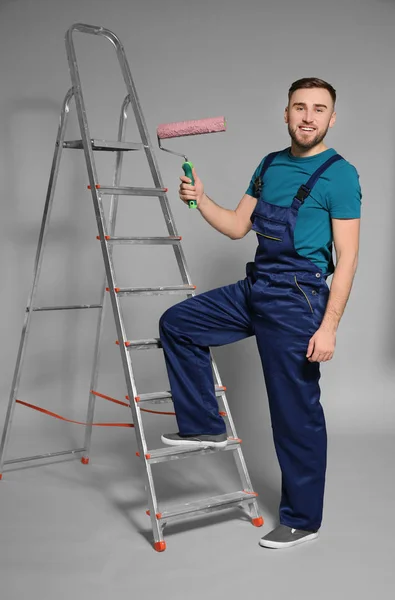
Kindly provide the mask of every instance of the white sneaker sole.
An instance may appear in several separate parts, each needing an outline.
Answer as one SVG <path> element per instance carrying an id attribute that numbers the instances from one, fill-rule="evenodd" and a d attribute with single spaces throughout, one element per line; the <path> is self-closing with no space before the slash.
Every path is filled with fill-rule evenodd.
<path id="1" fill-rule="evenodd" d="M 194 441 L 184 440 L 171 440 L 161 435 L 161 440 L 165 445 L 176 446 L 191 446 L 220 448 L 224 448 L 227 444 L 227 440 L 222 442 L 200 441 L 192 440 Z"/>
<path id="2" fill-rule="evenodd" d="M 287 542 L 278 542 L 261 539 L 259 542 L 260 546 L 269 548 L 278 549 L 291 547 L 317 538 L 319 533 L 317 532 L 298 539 L 293 541 Z"/>

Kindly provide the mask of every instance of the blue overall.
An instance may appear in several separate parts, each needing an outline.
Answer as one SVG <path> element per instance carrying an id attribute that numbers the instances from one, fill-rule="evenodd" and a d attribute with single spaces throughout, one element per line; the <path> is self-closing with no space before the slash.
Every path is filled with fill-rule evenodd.
<path id="1" fill-rule="evenodd" d="M 312 262 L 295 251 L 293 236 L 299 209 L 322 173 L 334 162 L 343 158 L 336 154 L 323 164 L 298 191 L 290 207 L 277 206 L 264 201 L 264 185 L 260 186 L 260 197 L 251 216 L 252 228 L 257 234 L 258 244 L 254 262 L 247 263 L 245 278 L 236 283 L 201 294 L 174 305 L 163 314 L 160 320 L 160 333 L 180 435 L 218 434 L 226 432 L 225 422 L 219 414 L 208 347 L 220 346 L 255 335 L 261 359 L 269 403 L 275 449 L 282 473 L 282 490 L 280 506 L 280 523 L 298 529 L 313 531 L 319 529 L 322 519 L 326 466 L 327 439 L 324 414 L 320 401 L 320 363 L 307 361 L 306 354 L 309 340 L 319 327 L 325 311 L 329 290 L 325 280 L 329 273 L 325 273 Z M 263 182 L 264 174 L 277 153 L 267 155 L 258 181 Z"/>

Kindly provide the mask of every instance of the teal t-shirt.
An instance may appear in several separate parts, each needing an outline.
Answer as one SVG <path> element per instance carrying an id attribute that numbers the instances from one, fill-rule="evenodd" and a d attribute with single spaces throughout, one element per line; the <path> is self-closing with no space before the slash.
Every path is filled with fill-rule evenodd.
<path id="1" fill-rule="evenodd" d="M 360 218 L 362 196 L 358 173 L 354 166 L 345 160 L 340 160 L 330 166 L 321 176 L 299 210 L 294 235 L 295 250 L 301 255 L 309 259 L 321 268 L 327 274 L 331 260 L 333 240 L 331 218 L 340 219 L 351 219 Z M 330 148 L 314 156 L 302 158 L 291 155 L 290 148 L 286 148 L 277 155 L 263 177 L 264 197 L 265 201 L 280 206 L 289 207 L 300 186 L 307 183 L 308 179 L 319 166 L 336 153 L 334 149 Z M 246 193 L 251 196 L 257 197 L 254 191 L 254 182 L 259 173 L 263 163 L 263 159 L 254 173 Z"/>

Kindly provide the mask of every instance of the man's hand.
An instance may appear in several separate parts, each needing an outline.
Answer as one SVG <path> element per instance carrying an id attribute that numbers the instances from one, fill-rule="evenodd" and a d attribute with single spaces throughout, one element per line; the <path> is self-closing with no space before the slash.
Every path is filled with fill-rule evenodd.
<path id="1" fill-rule="evenodd" d="M 191 179 L 185 176 L 180 177 L 181 183 L 179 187 L 179 196 L 182 201 L 186 204 L 191 200 L 195 200 L 197 203 L 198 209 L 204 196 L 204 187 L 202 182 L 196 173 L 195 168 L 193 168 L 192 171 L 195 183 L 192 187 L 191 183 Z"/>
<path id="2" fill-rule="evenodd" d="M 331 360 L 334 353 L 336 341 L 336 332 L 320 327 L 310 339 L 306 355 L 307 359 L 311 362 L 323 362 Z"/>

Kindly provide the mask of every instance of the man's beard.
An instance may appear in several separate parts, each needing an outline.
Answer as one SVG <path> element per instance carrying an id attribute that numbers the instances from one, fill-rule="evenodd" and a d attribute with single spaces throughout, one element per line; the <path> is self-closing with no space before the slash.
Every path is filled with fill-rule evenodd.
<path id="1" fill-rule="evenodd" d="M 288 131 L 291 138 L 295 145 L 299 148 L 303 150 L 309 150 L 314 147 L 321 143 L 325 137 L 329 128 L 329 125 L 323 133 L 317 133 L 315 137 L 305 142 L 301 142 L 296 136 L 295 132 L 292 131 L 288 123 Z"/>

